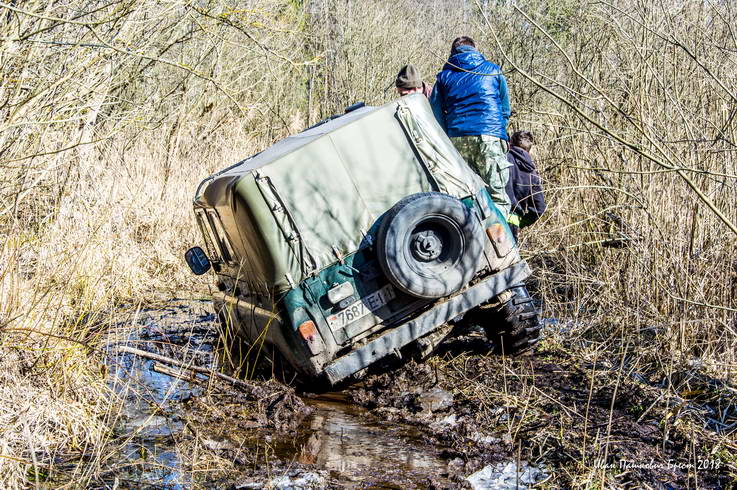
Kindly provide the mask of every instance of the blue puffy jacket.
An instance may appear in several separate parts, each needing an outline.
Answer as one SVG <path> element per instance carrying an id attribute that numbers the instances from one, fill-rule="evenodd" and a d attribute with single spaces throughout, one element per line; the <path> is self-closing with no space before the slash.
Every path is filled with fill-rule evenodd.
<path id="1" fill-rule="evenodd" d="M 477 135 L 489 135 L 508 140 L 506 128 L 510 113 L 510 106 L 506 81 L 499 66 L 486 60 L 482 54 L 470 46 L 460 46 L 452 54 L 437 77 L 430 100 L 433 110 L 438 121 L 450 137 Z"/>

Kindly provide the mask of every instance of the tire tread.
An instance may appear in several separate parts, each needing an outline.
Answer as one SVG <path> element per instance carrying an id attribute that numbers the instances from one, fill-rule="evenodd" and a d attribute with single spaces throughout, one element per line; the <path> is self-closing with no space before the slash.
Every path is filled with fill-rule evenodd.
<path id="1" fill-rule="evenodd" d="M 540 340 L 541 326 L 538 311 L 525 286 L 517 286 L 511 289 L 514 294 L 512 298 L 495 309 L 495 318 L 490 322 L 485 322 L 484 328 L 489 339 L 495 342 L 501 352 L 505 354 L 516 354 L 529 350 Z"/>

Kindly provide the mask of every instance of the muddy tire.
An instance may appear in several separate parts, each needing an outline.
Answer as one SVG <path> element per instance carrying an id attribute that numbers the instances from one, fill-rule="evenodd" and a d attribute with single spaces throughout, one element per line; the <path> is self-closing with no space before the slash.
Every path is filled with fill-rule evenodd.
<path id="1" fill-rule="evenodd" d="M 483 230 L 477 217 L 457 198 L 438 192 L 426 192 L 412 195 L 400 201 L 387 212 L 380 224 L 376 239 L 377 257 L 382 270 L 392 284 L 404 293 L 418 298 L 433 299 L 444 297 L 457 292 L 471 280 L 479 267 L 484 245 Z"/>
<path id="2" fill-rule="evenodd" d="M 497 351 L 504 354 L 516 354 L 529 350 L 539 341 L 541 332 L 541 325 L 538 311 L 525 286 L 523 285 L 511 288 L 504 293 L 508 298 L 504 298 L 503 302 L 491 308 L 492 314 L 482 324 L 489 340 L 495 343 Z"/>

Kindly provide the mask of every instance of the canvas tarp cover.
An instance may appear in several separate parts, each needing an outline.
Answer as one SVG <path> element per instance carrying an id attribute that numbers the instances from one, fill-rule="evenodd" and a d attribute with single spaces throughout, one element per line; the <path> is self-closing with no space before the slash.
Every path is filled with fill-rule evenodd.
<path id="1" fill-rule="evenodd" d="M 381 215 L 406 196 L 435 189 L 460 198 L 477 193 L 484 185 L 480 178 L 469 168 L 435 120 L 426 98 L 418 93 L 376 108 L 363 108 L 281 141 L 216 178 L 225 178 L 240 174 L 245 180 L 233 186 L 234 192 L 242 194 L 240 200 L 247 203 L 261 198 L 272 211 L 271 218 L 259 213 L 259 219 L 271 219 L 272 223 L 261 223 L 260 230 L 280 230 L 266 234 L 267 245 L 272 251 L 274 277 L 266 279 L 277 289 L 286 289 L 311 273 L 335 263 L 338 259 L 361 248 L 370 229 Z"/>

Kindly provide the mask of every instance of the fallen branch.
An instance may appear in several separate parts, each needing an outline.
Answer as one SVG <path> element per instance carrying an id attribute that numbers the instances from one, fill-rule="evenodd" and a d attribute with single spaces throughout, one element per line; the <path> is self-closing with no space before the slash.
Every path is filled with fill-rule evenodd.
<path id="1" fill-rule="evenodd" d="M 215 371 L 211 369 L 197 366 L 191 366 L 175 359 L 150 352 L 128 346 L 118 346 L 117 351 L 131 354 L 161 362 L 167 364 L 176 366 L 188 370 L 199 373 L 217 377 L 247 391 L 258 399 L 257 393 L 259 392 L 258 388 L 251 383 L 237 379 L 222 373 Z"/>
<path id="2" fill-rule="evenodd" d="M 177 367 L 178 368 L 170 367 L 155 360 L 152 367 L 153 371 L 164 374 L 191 383 L 195 383 L 199 384 L 212 378 L 208 377 L 210 376 L 201 373 L 192 372 L 189 368 Z M 197 375 L 204 376 L 206 378 L 198 378 Z"/>

